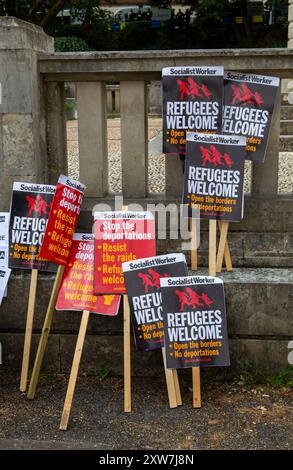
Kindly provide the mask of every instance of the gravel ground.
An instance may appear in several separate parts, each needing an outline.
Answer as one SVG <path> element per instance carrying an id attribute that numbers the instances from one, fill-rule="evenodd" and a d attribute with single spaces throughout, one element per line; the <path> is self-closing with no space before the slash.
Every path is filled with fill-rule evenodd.
<path id="1" fill-rule="evenodd" d="M 149 118 L 149 127 L 148 131 L 149 143 L 149 188 L 150 192 L 157 193 L 164 192 L 165 184 L 165 156 L 160 153 L 161 143 L 161 118 Z M 108 119 L 108 145 L 109 167 L 109 184 L 110 192 L 122 192 L 121 171 L 121 160 L 120 141 L 121 137 L 120 128 L 120 118 Z M 281 152 L 279 155 L 279 193 L 293 193 L 293 152 Z M 79 178 L 78 149 L 77 121 L 68 121 L 67 124 L 69 175 L 77 179 Z M 251 162 L 247 161 L 245 164 L 245 180 L 244 184 L 245 192 L 250 192 L 251 182 Z"/>
<path id="2" fill-rule="evenodd" d="M 165 384 L 162 378 L 150 379 L 133 379 L 133 411 L 129 414 L 123 414 L 123 391 L 121 379 L 109 378 L 101 381 L 96 377 L 81 376 L 78 382 L 68 432 L 58 431 L 68 377 L 62 375 L 50 376 L 42 379 L 34 401 L 27 401 L 18 389 L 19 379 L 1 371 L 0 376 L 0 449 L 16 448 L 95 448 L 108 450 L 113 449 L 162 449 L 293 449 L 292 422 L 293 418 L 292 393 L 287 389 L 274 389 L 266 387 L 247 390 L 241 386 L 227 383 L 207 381 L 202 388 L 202 409 L 193 409 L 192 405 L 188 371 L 184 371 L 184 379 L 181 383 L 183 406 L 170 410 L 167 405 Z"/>

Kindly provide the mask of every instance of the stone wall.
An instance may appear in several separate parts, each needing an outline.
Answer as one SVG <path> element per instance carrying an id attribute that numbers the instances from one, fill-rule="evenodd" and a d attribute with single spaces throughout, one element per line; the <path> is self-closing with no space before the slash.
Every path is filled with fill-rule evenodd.
<path id="1" fill-rule="evenodd" d="M 0 210 L 8 210 L 13 181 L 18 180 L 55 183 L 60 172 L 67 172 L 64 82 L 76 82 L 79 117 L 79 148 L 80 180 L 87 185 L 87 193 L 79 223 L 80 230 L 89 230 L 92 223 L 92 207 L 98 202 L 113 203 L 113 195 L 108 194 L 107 166 L 106 97 L 105 80 L 120 81 L 122 178 L 125 203 L 139 202 L 143 204 L 178 201 L 182 183 L 182 173 L 179 161 L 176 157 L 166 159 L 166 194 L 157 196 L 153 201 L 148 193 L 147 110 L 146 84 L 152 80 L 159 80 L 162 67 L 170 64 L 179 65 L 190 63 L 224 65 L 229 69 L 267 72 L 289 78 L 292 68 L 292 50 L 184 51 L 149 51 L 65 54 L 54 54 L 53 41 L 39 28 L 11 18 L 0 18 L 0 80 L 2 87 L 2 100 L 0 107 Z M 288 341 L 293 338 L 292 317 L 291 313 L 293 293 L 293 199 L 289 196 L 278 196 L 278 159 L 280 124 L 279 106 L 277 104 L 266 163 L 253 168 L 252 195 L 245 200 L 245 219 L 239 224 L 231 224 L 231 246 L 234 264 L 238 267 L 233 274 L 222 274 L 225 283 L 232 356 L 232 370 L 239 370 L 251 362 L 262 368 L 280 370 L 287 365 Z M 0 340 L 2 344 L 3 364 L 10 368 L 20 369 L 30 276 L 26 273 L 14 273 L 9 284 L 8 297 L 0 307 Z M 82 369 L 96 374 L 102 366 L 110 368 L 119 375 L 122 370 L 122 319 L 121 311 L 117 319 L 91 316 Z M 67 371 L 71 364 L 80 318 L 78 312 L 56 312 L 45 358 L 44 370 Z M 32 355 L 34 355 L 52 284 L 52 276 L 40 275 L 38 290 Z M 161 364 L 156 353 L 140 354 L 133 352 L 134 373 L 138 375 L 161 373 Z M 180 240 L 165 240 L 158 243 L 159 253 L 180 250 Z M 207 253 L 206 231 L 203 223 L 200 263 L 206 265 Z M 159 81 L 153 89 L 152 103 L 157 104 L 159 93 Z"/>
<path id="2" fill-rule="evenodd" d="M 0 196 L 0 210 L 8 210 L 12 183 L 17 180 L 34 181 L 45 181 L 47 170 L 47 153 L 45 135 L 45 125 L 44 110 L 40 102 L 40 89 L 42 85 L 38 72 L 38 52 L 53 52 L 53 39 L 44 34 L 42 28 L 8 17 L 0 17 L 0 81 L 2 89 L 2 101 L 0 105 Z"/>

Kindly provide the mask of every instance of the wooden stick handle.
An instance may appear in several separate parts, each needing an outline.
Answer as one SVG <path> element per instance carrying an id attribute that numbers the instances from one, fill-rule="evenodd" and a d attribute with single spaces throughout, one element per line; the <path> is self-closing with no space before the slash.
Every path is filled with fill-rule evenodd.
<path id="1" fill-rule="evenodd" d="M 131 412 L 131 354 L 130 331 L 130 311 L 128 299 L 127 294 L 123 294 L 123 306 L 124 328 L 124 412 Z"/>
<path id="2" fill-rule="evenodd" d="M 73 399 L 81 358 L 87 329 L 90 312 L 85 310 L 82 315 L 81 322 L 76 345 L 70 376 L 65 400 L 59 430 L 67 430 Z"/>
<path id="3" fill-rule="evenodd" d="M 183 405 L 182 404 L 182 399 L 181 395 L 180 386 L 179 382 L 177 369 L 172 369 L 174 382 L 176 394 L 177 404 L 179 406 Z"/>
<path id="4" fill-rule="evenodd" d="M 200 408 L 201 406 L 201 398 L 200 371 L 200 367 L 193 367 L 192 370 L 192 375 L 193 395 L 193 407 L 196 408 Z"/>
<path id="5" fill-rule="evenodd" d="M 211 276 L 215 276 L 216 274 L 216 259 L 217 255 L 216 248 L 217 225 L 217 224 L 216 220 L 209 220 L 209 275 Z"/>
<path id="6" fill-rule="evenodd" d="M 197 221 L 195 218 L 191 218 L 191 267 L 192 271 L 196 271 L 198 268 L 197 246 Z"/>
<path id="7" fill-rule="evenodd" d="M 45 318 L 36 356 L 33 370 L 29 388 L 26 398 L 30 400 L 34 398 L 42 363 L 49 334 L 52 322 L 53 316 L 54 311 L 59 289 L 61 282 L 65 266 L 60 265 L 58 268 L 53 287 Z"/>
<path id="8" fill-rule="evenodd" d="M 21 372 L 20 389 L 21 392 L 26 392 L 27 386 L 27 381 L 29 368 L 29 364 L 31 344 L 32 336 L 35 307 L 37 287 L 38 273 L 38 269 L 32 269 L 31 276 L 29 294 L 27 314 L 24 345 L 22 364 Z"/>
<path id="9" fill-rule="evenodd" d="M 227 271 L 231 271 L 233 270 L 232 263 L 229 246 L 227 236 L 228 236 L 229 222 L 223 221 L 219 221 L 218 223 L 220 231 L 220 236 L 218 252 L 217 257 L 217 267 L 216 265 L 217 272 L 221 272 L 224 258 L 225 258 L 225 262 Z"/>
<path id="10" fill-rule="evenodd" d="M 169 407 L 172 408 L 176 408 L 177 406 L 177 398 L 175 384 L 173 373 L 173 369 L 168 369 L 166 366 L 165 347 L 162 347 L 162 354 L 164 366 L 166 382 L 168 395 L 169 403 Z"/>

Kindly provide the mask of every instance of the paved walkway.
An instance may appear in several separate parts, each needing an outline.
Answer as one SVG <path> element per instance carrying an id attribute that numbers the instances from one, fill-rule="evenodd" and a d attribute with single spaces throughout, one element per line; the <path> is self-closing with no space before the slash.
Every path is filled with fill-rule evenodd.
<path id="1" fill-rule="evenodd" d="M 162 142 L 162 135 L 161 134 L 162 122 L 160 118 L 149 118 L 149 127 L 148 131 L 149 143 L 149 192 L 156 193 L 164 192 L 165 186 L 165 156 L 161 154 Z M 121 173 L 121 145 L 120 118 L 108 119 L 108 145 L 109 167 L 109 186 L 111 192 L 122 192 Z M 293 152 L 281 152 L 279 160 L 279 192 L 284 193 L 293 193 Z M 77 121 L 67 121 L 69 175 L 77 179 L 79 178 L 78 153 L 78 144 Z M 251 162 L 247 161 L 245 165 L 245 178 L 244 185 L 245 192 L 250 192 L 251 180 Z"/>
<path id="2" fill-rule="evenodd" d="M 69 429 L 66 433 L 58 430 L 68 378 L 63 375 L 51 376 L 43 376 L 34 401 L 27 401 L 18 389 L 18 378 L 9 375 L 0 368 L 0 449 L 40 449 L 118 449 L 277 449 L 293 449 L 293 421 L 292 392 L 288 389 L 273 389 L 264 387 L 247 390 L 239 384 L 216 382 L 217 371 L 212 371 L 209 381 L 203 370 L 204 382 L 202 389 L 202 408 L 197 410 L 192 408 L 192 395 L 189 387 L 191 379 L 190 371 L 183 371 L 181 382 L 183 406 L 172 410 L 168 409 L 165 385 L 163 378 L 133 380 L 133 413 L 123 414 L 123 391 L 121 379 L 109 378 L 101 381 L 96 377 L 86 377 L 81 375 L 77 385 Z"/>

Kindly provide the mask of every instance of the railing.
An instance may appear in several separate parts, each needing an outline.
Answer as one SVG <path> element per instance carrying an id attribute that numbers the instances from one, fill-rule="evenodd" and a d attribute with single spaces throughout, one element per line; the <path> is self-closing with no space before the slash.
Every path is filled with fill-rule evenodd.
<path id="1" fill-rule="evenodd" d="M 130 52 L 46 54 L 39 54 L 39 70 L 44 79 L 47 91 L 47 130 L 51 180 L 55 181 L 60 170 L 66 169 L 66 153 L 64 143 L 64 117 L 62 111 L 64 100 L 64 81 L 75 81 L 77 88 L 80 179 L 86 184 L 88 197 L 100 198 L 108 195 L 108 169 L 106 111 L 107 94 L 105 85 L 106 81 L 120 82 L 121 147 L 122 169 L 122 187 L 124 198 L 145 198 L 149 196 L 148 183 L 147 92 L 147 83 L 151 80 L 159 80 L 161 76 L 161 69 L 166 66 L 174 65 L 223 65 L 226 69 L 275 75 L 285 78 L 293 77 L 293 51 L 287 49 L 213 50 Z M 280 127 L 280 107 L 278 102 L 275 109 L 271 134 L 265 163 L 261 165 L 254 165 L 253 169 L 251 193 L 255 196 L 276 197 L 278 192 L 278 154 Z M 181 192 L 182 178 L 179 160 L 171 156 L 166 159 L 166 197 L 179 196 Z"/>

